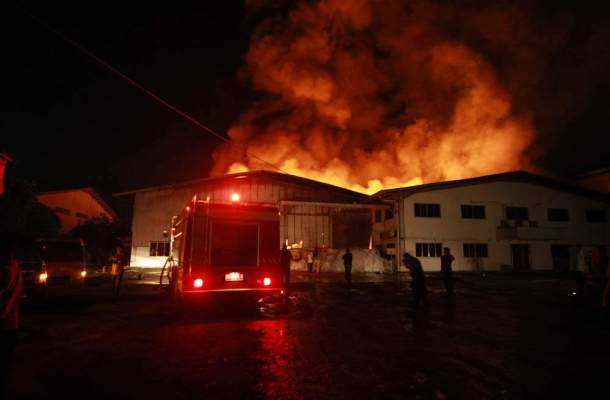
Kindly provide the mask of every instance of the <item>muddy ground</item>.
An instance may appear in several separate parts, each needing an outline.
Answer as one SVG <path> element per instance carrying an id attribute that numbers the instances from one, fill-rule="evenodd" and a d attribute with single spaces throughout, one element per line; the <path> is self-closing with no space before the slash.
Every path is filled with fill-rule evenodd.
<path id="1" fill-rule="evenodd" d="M 102 281 L 85 288 L 52 289 L 43 297 L 27 297 L 22 304 L 22 325 L 12 373 L 4 395 L 10 399 L 367 399 L 439 398 L 460 399 L 593 398 L 610 392 L 610 329 L 597 307 L 588 308 L 572 295 L 576 281 L 542 276 L 468 275 L 459 277 L 453 301 L 445 297 L 440 280 L 429 278 L 431 307 L 428 312 L 415 312 L 410 306 L 410 293 L 406 275 L 397 277 L 378 275 L 359 276 L 349 293 L 338 275 L 324 275 L 320 281 L 309 281 L 308 276 L 299 275 L 287 307 L 270 299 L 265 303 L 254 303 L 248 299 L 214 298 L 201 308 L 172 303 L 161 289 L 147 281 L 127 280 L 117 301 L 111 294 L 108 284 Z"/>

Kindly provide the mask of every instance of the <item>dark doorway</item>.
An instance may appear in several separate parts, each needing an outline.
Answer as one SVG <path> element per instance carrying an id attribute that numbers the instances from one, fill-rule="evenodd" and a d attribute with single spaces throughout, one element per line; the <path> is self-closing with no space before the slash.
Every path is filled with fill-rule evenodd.
<path id="1" fill-rule="evenodd" d="M 514 270 L 531 270 L 530 259 L 530 250 L 528 244 L 515 244 L 511 245 L 513 266 Z"/>
<path id="2" fill-rule="evenodd" d="M 333 247 L 339 249 L 349 247 L 354 247 L 367 248 L 369 244 L 369 240 L 372 230 L 371 216 L 370 211 L 366 210 L 357 210 L 341 211 L 334 213 L 332 217 L 333 241 Z"/>
<path id="3" fill-rule="evenodd" d="M 556 271 L 560 271 L 562 272 L 570 270 L 570 250 L 568 245 L 551 245 L 550 249 L 553 262 L 553 269 Z"/>

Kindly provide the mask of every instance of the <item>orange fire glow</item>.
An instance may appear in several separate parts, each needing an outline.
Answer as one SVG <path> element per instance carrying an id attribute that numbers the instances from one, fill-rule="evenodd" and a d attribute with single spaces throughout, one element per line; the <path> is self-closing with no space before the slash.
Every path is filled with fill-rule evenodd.
<path id="1" fill-rule="evenodd" d="M 414 7 L 407 12 L 398 2 L 371 2 L 364 0 L 322 0 L 316 3 L 302 2 L 281 22 L 262 22 L 254 34 L 246 63 L 253 85 L 269 95 L 253 106 L 229 131 L 232 142 L 220 147 L 215 153 L 214 174 L 269 168 L 260 158 L 275 165 L 285 172 L 367 193 L 373 193 L 381 189 L 475 176 L 517 169 L 531 169 L 527 154 L 535 137 L 529 115 L 515 115 L 511 106 L 511 96 L 503 86 L 490 63 L 472 48 L 442 32 L 425 10 Z"/>

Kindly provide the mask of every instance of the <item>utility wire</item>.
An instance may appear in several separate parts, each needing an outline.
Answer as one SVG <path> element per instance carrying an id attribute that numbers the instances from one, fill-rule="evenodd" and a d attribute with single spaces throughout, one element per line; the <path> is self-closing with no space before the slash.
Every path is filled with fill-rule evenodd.
<path id="1" fill-rule="evenodd" d="M 146 88 L 107 62 L 100 58 L 83 46 L 66 35 L 51 26 L 36 16 L 25 10 L 21 10 L 30 18 L 72 46 L 128 83 L 138 89 L 142 91 L 155 100 L 205 131 L 227 143 L 231 142 L 230 138 L 220 134 L 203 124 L 193 117 L 186 113 Z M 247 155 L 260 161 L 278 171 L 284 173 L 279 167 L 245 150 Z"/>

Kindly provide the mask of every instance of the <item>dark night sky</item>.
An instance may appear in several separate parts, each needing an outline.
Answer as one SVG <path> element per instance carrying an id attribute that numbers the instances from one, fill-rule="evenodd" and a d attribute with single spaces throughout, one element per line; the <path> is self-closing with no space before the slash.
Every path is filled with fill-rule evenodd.
<path id="1" fill-rule="evenodd" d="M 2 92 L 4 104 L 0 110 L 0 147 L 16 158 L 8 170 L 9 175 L 36 181 L 42 190 L 92 185 L 106 193 L 206 176 L 211 166 L 210 154 L 219 141 L 173 113 L 97 64 L 28 17 L 18 8 L 5 8 L 0 18 L 3 57 Z M 94 8 L 87 3 L 65 11 L 56 7 L 34 8 L 28 10 L 148 88 L 218 132 L 224 133 L 258 96 L 239 75 L 252 31 L 259 18 L 246 10 L 241 1 L 229 2 L 203 2 L 195 7 L 163 6 L 131 6 L 124 2 L 120 7 Z M 584 100 L 572 115 L 560 124 L 545 124 L 539 143 L 546 153 L 538 160 L 542 167 L 561 176 L 610 165 L 608 118 L 610 114 L 610 87 L 608 78 L 599 79 L 594 75 L 565 86 L 561 80 L 571 76 L 570 68 L 597 57 L 608 61 L 609 34 L 600 33 L 595 53 L 581 53 L 580 49 L 595 35 L 600 21 L 607 20 L 607 7 L 586 11 L 587 5 L 554 7 L 547 12 L 574 14 L 571 39 L 562 51 L 553 53 L 557 85 L 565 92 L 581 85 L 587 86 L 579 98 Z M 607 63 L 600 62 L 598 76 L 608 75 Z M 547 87 L 553 88 L 553 80 L 549 78 Z M 541 15 L 548 11 L 538 8 Z"/>

